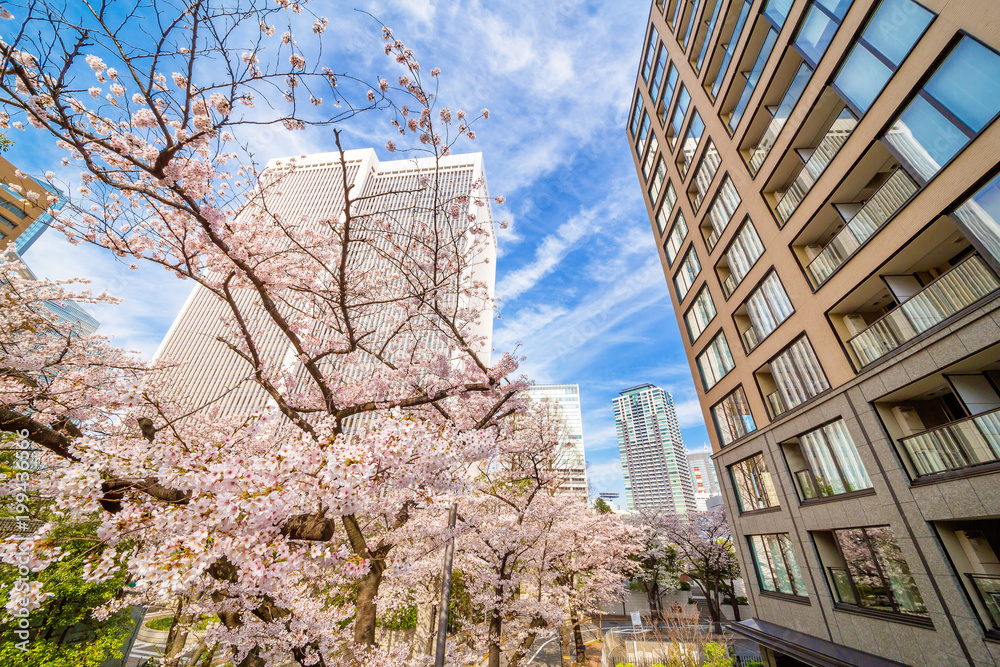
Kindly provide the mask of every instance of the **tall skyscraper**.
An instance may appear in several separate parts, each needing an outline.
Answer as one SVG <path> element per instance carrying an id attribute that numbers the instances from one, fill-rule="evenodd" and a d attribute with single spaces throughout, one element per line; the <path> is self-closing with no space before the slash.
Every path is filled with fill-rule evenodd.
<path id="1" fill-rule="evenodd" d="M 706 420 L 754 616 L 731 627 L 762 644 L 767 665 L 995 665 L 1000 657 L 1000 283 L 1000 28 L 996 0 L 659 0 L 653 1 L 626 133 Z"/>
<path id="2" fill-rule="evenodd" d="M 305 225 L 341 216 L 344 202 L 344 182 L 364 197 L 360 212 L 378 213 L 383 206 L 393 223 L 403 228 L 423 222 L 430 203 L 413 198 L 430 197 L 421 181 L 436 169 L 440 197 L 470 196 L 476 183 L 481 196 L 471 197 L 465 211 L 493 230 L 481 153 L 446 156 L 437 163 L 431 158 L 380 162 L 373 149 L 345 151 L 346 175 L 342 171 L 339 153 L 316 154 L 296 159 L 296 168 L 289 171 L 289 159 L 271 160 L 260 177 L 263 184 L 280 178 L 280 191 L 267 194 L 268 212 L 285 220 L 303 220 Z M 181 363 L 174 372 L 180 401 L 193 406 L 212 404 L 221 414 L 245 414 L 264 407 L 269 399 L 265 391 L 248 377 L 244 363 L 216 338 L 227 331 L 222 319 L 229 314 L 222 303 L 204 288 L 195 287 L 160 345 L 155 357 Z M 285 337 L 261 314 L 258 319 L 260 355 L 270 363 L 280 365 L 295 357 Z M 491 298 L 495 281 L 496 238 L 492 236 L 463 280 L 486 285 Z M 380 241 L 376 238 L 369 244 L 358 244 L 358 252 L 364 252 L 355 265 L 373 272 L 386 270 L 374 249 Z M 490 311 L 469 333 L 485 338 L 478 348 L 482 357 L 489 359 L 493 319 Z M 452 230 L 457 244 L 466 230 L 461 221 Z M 344 372 L 361 376 L 365 370 L 359 362 Z M 418 344 L 434 345 L 437 338 L 430 335 Z M 368 322 L 377 330 L 381 321 Z M 482 303 L 483 311 L 492 306 Z M 453 219 L 466 220 L 462 215 Z"/>
<path id="3" fill-rule="evenodd" d="M 699 512 L 708 510 L 707 503 L 708 499 L 721 494 L 714 465 L 711 459 L 711 453 L 708 449 L 698 452 L 688 452 L 687 457 L 694 488 L 696 506 Z"/>
<path id="4" fill-rule="evenodd" d="M 535 385 L 528 389 L 529 397 L 551 407 L 562 423 L 562 439 L 565 446 L 557 461 L 557 466 L 565 478 L 559 491 L 581 495 L 584 499 L 588 499 L 588 489 L 579 384 L 553 384 L 551 385 Z"/>
<path id="5" fill-rule="evenodd" d="M 626 505 L 629 512 L 638 508 L 658 509 L 680 514 L 696 511 L 695 497 L 685 450 L 671 395 L 649 383 L 623 390 L 613 401 L 615 420 L 626 493 Z"/>
<path id="6" fill-rule="evenodd" d="M 0 250 L 13 249 L 21 256 L 48 227 L 52 220 L 52 215 L 47 210 L 59 211 L 66 202 L 65 195 L 57 188 L 49 183 L 24 174 L 18 175 L 18 169 L 11 163 L 0 156 Z M 50 196 L 55 198 L 54 202 L 47 201 Z"/>

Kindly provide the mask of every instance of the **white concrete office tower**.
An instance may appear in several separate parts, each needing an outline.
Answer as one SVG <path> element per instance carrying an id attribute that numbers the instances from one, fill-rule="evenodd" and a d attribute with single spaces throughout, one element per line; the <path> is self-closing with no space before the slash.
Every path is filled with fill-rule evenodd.
<path id="1" fill-rule="evenodd" d="M 699 452 L 688 452 L 687 457 L 691 473 L 692 481 L 694 486 L 695 500 L 698 511 L 707 511 L 708 507 L 707 500 L 713 497 L 722 496 L 714 465 L 711 459 L 711 451 L 706 449 Z"/>
<path id="2" fill-rule="evenodd" d="M 643 384 L 623 391 L 613 401 L 618 440 L 626 491 L 626 504 L 629 511 L 639 508 L 652 508 L 683 514 L 695 511 L 696 506 L 690 470 L 671 395 L 661 389 L 650 384 Z"/>
<path id="3" fill-rule="evenodd" d="M 462 195 L 471 195 L 466 214 L 473 215 L 492 235 L 463 279 L 488 286 L 488 298 L 492 300 L 495 277 L 496 245 L 481 153 L 446 156 L 437 163 L 431 158 L 380 162 L 374 149 L 345 150 L 346 175 L 342 170 L 340 153 L 330 152 L 295 158 L 295 170 L 290 169 L 290 158 L 270 160 L 260 178 L 262 185 L 281 179 L 280 190 L 268 192 L 266 201 L 269 213 L 283 220 L 301 220 L 303 225 L 320 227 L 320 221 L 343 216 L 345 181 L 355 196 L 364 196 L 355 214 L 391 210 L 390 218 L 402 229 L 419 224 L 429 208 L 424 180 L 438 170 L 439 197 L 448 199 Z M 230 315 L 222 303 L 200 285 L 192 291 L 154 357 L 181 363 L 175 373 L 181 402 L 195 407 L 212 404 L 220 415 L 243 415 L 266 406 L 268 398 L 263 389 L 249 379 L 246 365 L 216 339 L 227 330 L 221 319 Z M 253 325 L 259 328 L 260 355 L 274 365 L 287 363 L 295 357 L 286 339 L 261 311 Z M 467 332 L 485 339 L 476 351 L 489 363 L 492 334 L 492 303 L 483 303 L 480 309 L 484 314 L 476 326 Z M 360 245 L 356 266 L 372 271 L 384 270 L 376 251 L 377 241 Z M 468 231 L 465 215 L 460 215 L 452 231 L 460 244 Z M 349 374 L 364 377 L 364 363 L 351 363 Z M 373 326 L 377 328 L 383 316 L 376 313 Z M 247 304 L 254 295 L 246 294 Z"/>
<path id="4" fill-rule="evenodd" d="M 588 489 L 580 397 L 578 384 L 553 384 L 549 385 L 535 385 L 529 389 L 528 393 L 532 400 L 546 403 L 553 407 L 563 426 L 562 435 L 566 445 L 557 462 L 557 466 L 564 474 L 564 482 L 560 490 L 567 493 L 580 494 L 585 500 L 588 496 Z"/>

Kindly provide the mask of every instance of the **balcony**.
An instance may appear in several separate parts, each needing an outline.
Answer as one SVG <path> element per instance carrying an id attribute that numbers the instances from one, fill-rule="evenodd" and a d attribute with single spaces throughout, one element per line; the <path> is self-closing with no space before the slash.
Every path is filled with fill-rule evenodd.
<path id="1" fill-rule="evenodd" d="M 863 331 L 846 341 L 862 367 L 867 366 L 907 342 L 999 289 L 1000 282 L 979 256 L 974 254 L 939 276 L 913 296 L 874 322 Z"/>
<path id="2" fill-rule="evenodd" d="M 722 286 L 724 293 L 727 299 L 732 295 L 738 285 L 736 277 L 734 274 L 730 273 L 730 275 L 724 279 Z"/>
<path id="3" fill-rule="evenodd" d="M 850 136 L 858 122 L 849 110 L 843 109 L 837 117 L 818 145 L 811 149 L 798 150 L 799 157 L 804 160 L 804 164 L 790 185 L 782 193 L 774 193 L 777 200 L 775 212 L 782 225 L 787 222 Z"/>
<path id="4" fill-rule="evenodd" d="M 814 287 L 819 287 L 835 272 L 903 206 L 919 188 L 903 169 L 897 169 L 860 208 L 850 205 L 836 205 L 837 210 L 846 220 L 846 224 L 807 266 L 806 270 Z"/>
<path id="5" fill-rule="evenodd" d="M 901 443 L 907 452 L 918 476 L 927 475 L 1000 461 L 1000 408 L 960 420 L 901 439 Z"/>
<path id="6" fill-rule="evenodd" d="M 784 400 L 779 391 L 776 390 L 765 397 L 770 416 L 773 420 L 780 415 L 788 410 Z"/>
<path id="7" fill-rule="evenodd" d="M 993 630 L 1000 630 L 1000 576 L 996 575 L 978 574 L 966 573 L 966 575 L 971 581 L 983 605 L 988 610 Z"/>

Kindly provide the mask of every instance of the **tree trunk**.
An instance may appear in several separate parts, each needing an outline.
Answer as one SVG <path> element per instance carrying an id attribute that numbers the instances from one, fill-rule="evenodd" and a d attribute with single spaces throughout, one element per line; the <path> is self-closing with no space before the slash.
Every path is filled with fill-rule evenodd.
<path id="1" fill-rule="evenodd" d="M 729 585 L 731 601 L 734 617 L 734 621 L 738 622 L 742 620 L 740 615 L 739 606 L 737 599 L 737 594 L 735 586 L 735 581 L 730 580 Z"/>
<path id="2" fill-rule="evenodd" d="M 659 596 L 660 590 L 658 581 L 654 580 L 646 584 L 647 600 L 651 615 L 654 619 L 661 620 L 662 618 L 659 601 Z"/>
<path id="3" fill-rule="evenodd" d="M 164 667 L 177 667 L 189 632 L 180 625 L 190 625 L 194 619 L 184 611 L 186 606 L 189 601 L 187 596 L 181 596 L 178 601 L 178 606 L 168 636 L 164 652 Z"/>
<path id="4" fill-rule="evenodd" d="M 581 622 L 575 608 L 572 608 L 570 616 L 570 620 L 573 627 L 574 642 L 577 655 L 576 663 L 579 665 L 586 665 L 586 659 L 585 655 L 586 649 L 582 633 Z"/>
<path id="5" fill-rule="evenodd" d="M 369 572 L 359 580 L 357 590 L 355 630 L 355 644 L 374 646 L 376 625 L 377 607 L 375 600 L 381 582 L 383 571 L 382 564 L 373 560 L 370 564 Z"/>
<path id="6" fill-rule="evenodd" d="M 500 641 L 502 629 L 502 618 L 499 609 L 494 609 L 491 613 L 489 628 L 489 640 L 488 667 L 500 667 L 500 649 L 501 651 Z M 497 596 L 502 595 L 502 590 L 497 590 Z"/>
<path id="7" fill-rule="evenodd" d="M 533 632 L 528 634 L 522 641 L 521 646 L 510 659 L 507 667 L 518 667 L 521 660 L 532 645 L 538 634 Z M 542 618 L 534 618 L 528 626 L 532 628 L 539 628 L 544 627 L 548 624 Z"/>

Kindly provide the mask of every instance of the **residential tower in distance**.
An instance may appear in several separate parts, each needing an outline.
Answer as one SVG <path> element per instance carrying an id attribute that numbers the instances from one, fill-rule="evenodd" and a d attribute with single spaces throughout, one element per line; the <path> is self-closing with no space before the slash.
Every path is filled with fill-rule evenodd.
<path id="1" fill-rule="evenodd" d="M 737 551 L 746 577 L 753 618 L 730 626 L 761 644 L 768 667 L 925 664 L 985 667 L 1000 663 L 1000 295 L 1000 26 L 997 0 L 658 0 L 652 3 L 626 132 L 706 421 Z"/>
<path id="2" fill-rule="evenodd" d="M 550 384 L 548 385 L 535 385 L 529 388 L 528 393 L 532 400 L 542 402 L 552 407 L 562 424 L 562 436 L 564 447 L 557 460 L 557 466 L 564 479 L 559 491 L 580 495 L 586 500 L 588 496 L 588 489 L 579 384 Z"/>
<path id="3" fill-rule="evenodd" d="M 643 384 L 623 391 L 613 401 L 616 428 L 626 493 L 626 510 L 631 511 L 645 508 L 683 514 L 696 511 L 695 495 L 684 446 L 671 395 L 663 390 L 650 384 Z"/>

